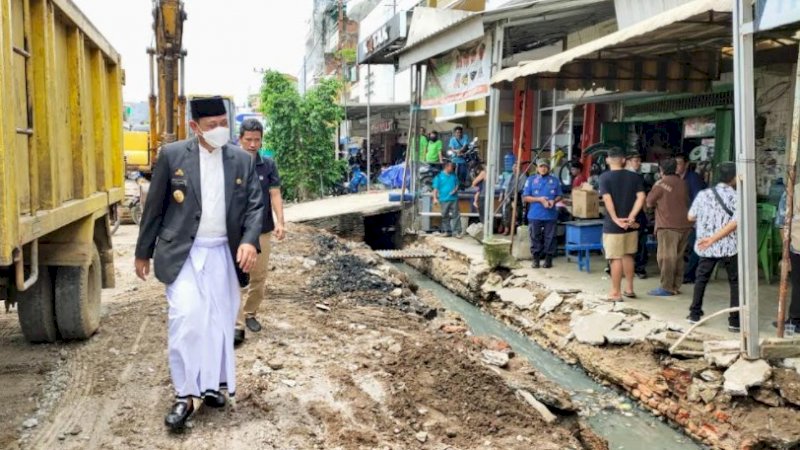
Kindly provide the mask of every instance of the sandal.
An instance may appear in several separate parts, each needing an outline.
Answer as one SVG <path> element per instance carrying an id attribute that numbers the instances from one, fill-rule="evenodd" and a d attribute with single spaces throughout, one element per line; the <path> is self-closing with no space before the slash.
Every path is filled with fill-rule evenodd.
<path id="1" fill-rule="evenodd" d="M 633 292 L 623 292 L 622 294 L 624 297 L 633 299 L 637 298 L 637 295 Z"/>
<path id="2" fill-rule="evenodd" d="M 624 301 L 622 297 L 610 297 L 610 296 L 606 298 L 606 301 L 611 302 L 622 302 Z"/>

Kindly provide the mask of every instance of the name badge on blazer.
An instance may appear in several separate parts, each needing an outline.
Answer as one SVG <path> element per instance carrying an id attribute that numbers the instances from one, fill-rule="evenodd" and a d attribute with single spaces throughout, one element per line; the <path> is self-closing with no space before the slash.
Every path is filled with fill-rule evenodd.
<path id="1" fill-rule="evenodd" d="M 171 184 L 173 191 L 172 196 L 175 202 L 179 204 L 183 203 L 186 197 L 187 183 L 185 179 L 178 179 L 174 178 L 171 180 Z"/>

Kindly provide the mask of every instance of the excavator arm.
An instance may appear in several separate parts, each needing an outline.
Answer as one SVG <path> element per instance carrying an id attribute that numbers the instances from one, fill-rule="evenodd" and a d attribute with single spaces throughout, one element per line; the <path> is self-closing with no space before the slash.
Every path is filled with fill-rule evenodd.
<path id="1" fill-rule="evenodd" d="M 149 98 L 150 116 L 150 169 L 156 160 L 158 149 L 164 144 L 185 138 L 186 132 L 185 114 L 186 102 L 184 91 L 184 59 L 187 53 L 182 46 L 183 26 L 187 17 L 182 0 L 153 0 L 153 27 L 156 47 L 147 49 L 150 59 L 150 94 Z"/>

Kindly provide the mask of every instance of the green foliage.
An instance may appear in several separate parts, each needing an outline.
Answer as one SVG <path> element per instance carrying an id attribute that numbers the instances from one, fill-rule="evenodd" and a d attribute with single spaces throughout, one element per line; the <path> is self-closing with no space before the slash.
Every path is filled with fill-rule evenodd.
<path id="1" fill-rule="evenodd" d="M 338 51 L 336 55 L 338 59 L 348 64 L 352 64 L 355 63 L 357 56 L 356 50 L 353 48 L 343 48 Z"/>
<path id="2" fill-rule="evenodd" d="M 285 196 L 289 199 L 306 200 L 316 197 L 327 191 L 334 184 L 340 182 L 347 162 L 335 160 L 336 145 L 334 138 L 339 123 L 344 117 L 344 109 L 337 103 L 342 86 L 341 81 L 336 79 L 323 80 L 303 96 L 299 94 L 294 83 L 278 72 L 270 71 L 265 73 L 261 91 L 262 111 L 266 120 L 270 127 L 265 136 L 265 147 L 275 150 L 275 159 L 280 171 Z"/>

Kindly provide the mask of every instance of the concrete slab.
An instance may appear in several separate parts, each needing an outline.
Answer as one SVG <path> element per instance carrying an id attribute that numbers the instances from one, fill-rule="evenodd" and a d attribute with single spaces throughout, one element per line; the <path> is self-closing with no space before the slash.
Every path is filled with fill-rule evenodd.
<path id="1" fill-rule="evenodd" d="M 605 343 L 606 335 L 624 320 L 625 316 L 621 313 L 593 312 L 591 314 L 579 317 L 575 321 L 572 327 L 576 340 L 582 343 L 593 345 L 601 345 Z"/>
<path id="2" fill-rule="evenodd" d="M 560 305 L 563 301 L 563 297 L 556 292 L 552 292 L 542 303 L 539 308 L 539 317 L 542 317 L 547 314 L 551 312 Z"/>
<path id="3" fill-rule="evenodd" d="M 532 308 L 535 300 L 533 293 L 529 290 L 524 288 L 505 288 L 497 291 L 497 294 L 501 301 L 512 304 L 522 310 L 528 310 Z"/>
<path id="4" fill-rule="evenodd" d="M 622 328 L 622 325 L 606 334 L 605 337 L 610 344 L 630 344 L 644 341 L 651 334 L 664 330 L 666 326 L 665 322 L 653 320 L 643 320 L 630 324 L 628 327 Z"/>
<path id="5" fill-rule="evenodd" d="M 724 373 L 724 390 L 732 395 L 739 396 L 748 396 L 748 387 L 761 386 L 771 376 L 772 370 L 770 366 L 766 361 L 762 360 L 749 361 L 741 358 Z"/>
<path id="6" fill-rule="evenodd" d="M 400 202 L 389 202 L 389 193 L 398 191 L 382 191 L 326 198 L 314 201 L 288 205 L 285 209 L 285 220 L 289 222 L 300 223 L 319 220 L 325 218 L 353 214 L 359 214 L 365 216 L 374 215 L 392 211 L 399 211 L 402 207 Z"/>

